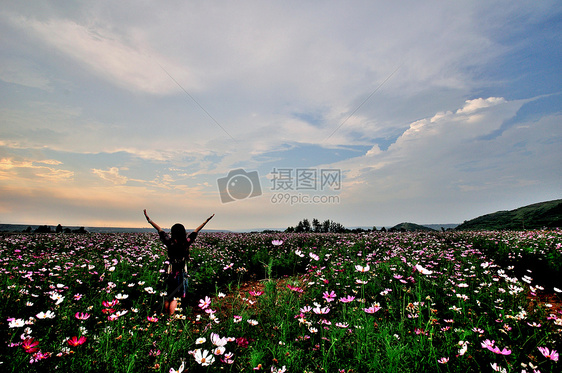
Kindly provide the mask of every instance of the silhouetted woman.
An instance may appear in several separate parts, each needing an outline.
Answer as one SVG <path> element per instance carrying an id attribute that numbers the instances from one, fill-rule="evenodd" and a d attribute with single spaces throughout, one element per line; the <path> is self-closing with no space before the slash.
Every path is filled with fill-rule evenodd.
<path id="1" fill-rule="evenodd" d="M 195 240 L 199 231 L 213 218 L 214 214 L 208 218 L 188 236 L 183 225 L 178 223 L 172 226 L 170 236 L 159 226 L 149 218 L 145 208 L 144 213 L 147 220 L 157 231 L 161 240 L 167 248 L 168 258 L 169 263 L 166 283 L 167 289 L 167 293 L 164 304 L 164 309 L 170 316 L 174 313 L 178 302 L 174 299 L 180 295 L 183 299 L 186 295 L 187 285 L 187 268 L 186 261 L 189 260 L 189 247 Z"/>

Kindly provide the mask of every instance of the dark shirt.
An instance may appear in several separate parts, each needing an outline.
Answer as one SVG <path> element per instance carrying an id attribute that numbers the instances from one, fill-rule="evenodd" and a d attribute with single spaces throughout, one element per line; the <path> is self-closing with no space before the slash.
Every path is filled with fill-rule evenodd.
<path id="1" fill-rule="evenodd" d="M 160 239 L 167 248 L 168 250 L 168 258 L 175 262 L 181 261 L 182 262 L 189 258 L 189 249 L 190 245 L 194 242 L 197 236 L 197 232 L 193 232 L 189 234 L 186 238 L 187 242 L 179 242 L 172 240 L 169 234 L 163 231 L 159 232 Z M 184 263 L 181 263 L 182 268 Z"/>

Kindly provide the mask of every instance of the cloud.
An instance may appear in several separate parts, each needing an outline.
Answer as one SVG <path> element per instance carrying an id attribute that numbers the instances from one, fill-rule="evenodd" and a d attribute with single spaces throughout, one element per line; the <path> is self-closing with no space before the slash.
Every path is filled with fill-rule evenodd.
<path id="1" fill-rule="evenodd" d="M 49 159 L 45 160 L 33 160 L 27 159 L 19 160 L 12 158 L 2 158 L 0 161 L 0 181 L 6 181 L 13 185 L 25 185 L 31 182 L 36 183 L 40 185 L 46 182 L 53 183 L 67 182 L 73 180 L 74 176 L 74 171 L 46 166 L 47 165 L 57 166 L 63 163 L 58 161 Z"/>
<path id="2" fill-rule="evenodd" d="M 20 16 L 11 17 L 12 23 L 21 29 L 25 29 L 39 39 L 80 63 L 88 67 L 99 76 L 110 82 L 128 90 L 156 94 L 168 94 L 172 92 L 177 92 L 178 87 L 163 69 L 164 64 L 167 71 L 172 71 L 176 78 L 184 82 L 190 89 L 194 89 L 196 83 L 186 69 L 161 56 L 156 55 L 149 47 L 138 40 L 131 40 L 127 43 L 124 36 L 114 33 L 110 30 L 100 25 L 91 26 L 80 24 L 73 20 L 52 18 L 44 21 Z M 20 74 L 17 70 L 12 76 Z M 46 83 L 39 80 L 44 87 Z"/>
<path id="3" fill-rule="evenodd" d="M 117 185 L 122 185 L 127 183 L 128 179 L 128 178 L 124 176 L 119 174 L 119 168 L 117 167 L 112 167 L 108 170 L 92 169 L 92 172 L 104 180 L 105 180 Z"/>
<path id="4" fill-rule="evenodd" d="M 468 100 L 463 107 L 414 122 L 386 151 L 382 151 L 376 146 L 364 156 L 340 162 L 332 166 L 341 167 L 345 175 L 341 199 L 358 210 L 362 206 L 377 206 L 377 212 L 398 219 L 405 217 L 423 219 L 424 214 L 436 207 L 442 209 L 442 205 L 458 206 L 458 219 L 470 216 L 472 209 L 481 208 L 483 212 L 493 211 L 492 205 L 517 198 L 527 198 L 532 201 L 531 195 L 548 193 L 555 198 L 559 198 L 559 176 L 551 172 L 558 167 L 555 158 L 562 159 L 562 138 L 556 124 L 562 117 L 558 116 L 545 117 L 539 121 L 520 124 L 507 129 L 495 139 L 483 141 L 482 136 L 500 128 L 503 122 L 511 119 L 529 100 L 508 101 L 503 98 L 492 97 Z M 443 216 L 456 216 L 453 211 L 442 212 Z"/>

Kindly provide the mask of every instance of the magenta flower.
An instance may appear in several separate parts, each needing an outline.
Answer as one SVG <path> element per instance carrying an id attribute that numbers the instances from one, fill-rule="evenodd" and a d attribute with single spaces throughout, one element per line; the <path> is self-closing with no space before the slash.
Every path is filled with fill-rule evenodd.
<path id="1" fill-rule="evenodd" d="M 87 320 L 91 315 L 87 313 L 83 313 L 77 312 L 75 315 L 76 318 L 80 320 Z"/>
<path id="2" fill-rule="evenodd" d="M 249 294 L 256 297 L 261 295 L 264 293 L 260 291 L 250 291 Z"/>
<path id="3" fill-rule="evenodd" d="M 538 347 L 539 351 L 543 354 L 543 356 L 549 359 L 554 361 L 558 361 L 559 359 L 559 355 L 557 351 L 555 350 L 550 350 L 546 347 Z"/>
<path id="4" fill-rule="evenodd" d="M 103 306 L 109 308 L 114 306 L 118 304 L 120 302 L 116 299 L 113 300 L 109 302 L 105 301 L 102 302 L 102 304 Z"/>
<path id="5" fill-rule="evenodd" d="M 78 337 L 75 336 L 71 338 L 66 342 L 71 346 L 74 347 L 80 345 L 81 345 L 86 341 L 86 337 L 82 336 L 78 338 Z"/>
<path id="6" fill-rule="evenodd" d="M 34 353 L 38 351 L 38 348 L 35 347 L 39 344 L 39 341 L 36 341 L 32 338 L 28 338 L 23 341 L 22 346 L 26 353 Z"/>
<path id="7" fill-rule="evenodd" d="M 236 342 L 239 347 L 243 348 L 247 348 L 249 344 L 249 342 L 247 338 L 243 337 L 238 337 L 240 338 L 236 338 Z"/>
<path id="8" fill-rule="evenodd" d="M 158 318 L 155 316 L 147 316 L 147 320 L 150 322 L 154 322 L 154 323 L 158 321 Z"/>

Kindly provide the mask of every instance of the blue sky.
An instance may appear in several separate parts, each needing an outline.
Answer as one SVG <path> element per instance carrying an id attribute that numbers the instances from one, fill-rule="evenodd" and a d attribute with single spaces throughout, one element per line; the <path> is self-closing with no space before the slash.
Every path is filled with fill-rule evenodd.
<path id="1" fill-rule="evenodd" d="M 349 227 L 393 225 L 405 221 L 420 223 L 458 223 L 486 213 L 516 208 L 531 203 L 562 198 L 562 5 L 557 1 L 465 1 L 445 2 L 321 1 L 160 2 L 108 1 L 85 2 L 28 1 L 7 3 L 0 11 L 0 223 L 143 227 L 142 209 L 147 208 L 152 218 L 166 228 L 179 221 L 192 228 L 215 212 L 210 229 L 286 228 L 305 218 L 331 219 Z M 320 176 L 326 170 L 338 171 L 342 185 L 320 189 Z M 293 178 L 282 190 L 275 185 L 273 169 Z M 302 188 L 308 184 L 297 176 L 316 175 L 316 188 Z M 237 197 L 224 202 L 225 193 Z M 220 180 L 232 182 L 221 188 Z"/>

